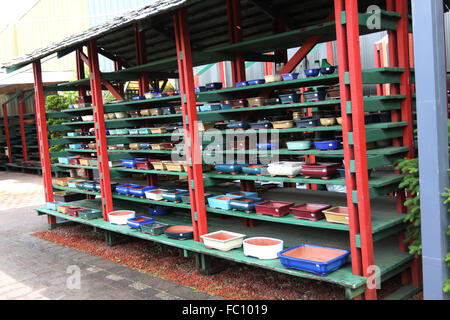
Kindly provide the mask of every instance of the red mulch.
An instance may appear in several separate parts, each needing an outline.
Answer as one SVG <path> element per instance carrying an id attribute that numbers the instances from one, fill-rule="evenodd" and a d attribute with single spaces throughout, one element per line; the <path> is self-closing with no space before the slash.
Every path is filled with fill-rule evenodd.
<path id="1" fill-rule="evenodd" d="M 92 227 L 81 225 L 68 225 L 54 230 L 35 233 L 34 236 L 118 263 L 133 269 L 187 286 L 208 294 L 230 300 L 345 300 L 344 290 L 339 287 L 326 283 L 304 279 L 242 264 L 232 264 L 222 272 L 211 276 L 204 276 L 195 268 L 195 258 L 184 258 L 180 249 L 164 246 L 148 241 L 137 239 L 111 247 L 107 246 L 102 236 L 94 233 Z M 383 290 L 379 293 L 380 298 L 396 290 L 399 285 L 398 277 L 383 284 Z M 414 300 L 419 300 L 420 296 L 416 296 Z"/>

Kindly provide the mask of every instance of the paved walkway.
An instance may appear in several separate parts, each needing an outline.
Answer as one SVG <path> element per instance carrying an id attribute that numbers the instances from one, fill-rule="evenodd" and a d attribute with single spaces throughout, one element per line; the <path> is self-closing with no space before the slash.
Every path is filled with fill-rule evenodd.
<path id="1" fill-rule="evenodd" d="M 45 216 L 38 217 L 33 208 L 43 204 L 43 190 L 40 177 L 19 173 L 10 173 L 0 172 L 0 300 L 18 299 L 23 300 L 57 300 L 136 300 L 140 299 L 153 300 L 214 300 L 219 299 L 169 281 L 165 280 L 136 271 L 115 263 L 68 248 L 31 236 L 32 233 L 46 230 L 47 226 Z"/>

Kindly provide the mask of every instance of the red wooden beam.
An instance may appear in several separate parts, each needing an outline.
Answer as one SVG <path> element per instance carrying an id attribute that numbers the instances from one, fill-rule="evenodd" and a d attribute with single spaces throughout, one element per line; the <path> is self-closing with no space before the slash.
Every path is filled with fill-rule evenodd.
<path id="1" fill-rule="evenodd" d="M 355 162 L 358 210 L 361 240 L 361 251 L 363 270 L 363 276 L 368 277 L 373 276 L 373 272 L 368 269 L 374 265 L 371 213 L 367 160 L 366 135 L 364 116 L 364 110 L 361 61 L 359 39 L 358 4 L 355 0 L 346 0 L 345 4 L 346 8 L 347 25 L 349 72 L 352 112 Z M 373 300 L 377 298 L 377 294 L 376 289 L 367 287 L 365 294 L 366 300 Z"/>
<path id="2" fill-rule="evenodd" d="M 136 52 L 136 64 L 141 65 L 145 64 L 147 60 L 146 57 L 146 50 L 145 31 L 139 31 L 139 24 L 135 22 L 134 27 L 134 32 Z M 139 82 L 139 95 L 144 96 L 146 92 L 150 91 L 149 77 L 146 72 L 142 72 Z"/>
<path id="3" fill-rule="evenodd" d="M 345 81 L 345 74 L 349 71 L 348 48 L 348 40 L 345 26 L 341 22 L 341 14 L 345 9 L 345 0 L 335 0 L 336 31 L 337 39 L 338 58 L 340 86 L 341 108 L 343 139 L 344 155 L 347 197 L 347 204 L 349 212 L 349 231 L 352 268 L 353 274 L 358 275 L 363 275 L 361 259 L 361 250 L 356 245 L 356 235 L 360 233 L 358 210 L 357 204 L 353 204 L 352 193 L 356 188 L 356 183 L 355 174 L 351 172 L 351 161 L 355 160 L 353 147 L 348 142 L 348 134 L 353 131 L 352 115 L 350 115 L 346 112 L 347 102 L 351 100 L 351 95 L 350 90 Z"/>
<path id="4" fill-rule="evenodd" d="M 102 82 L 99 67 L 97 41 L 98 40 L 94 39 L 89 42 L 88 48 L 89 60 L 89 67 L 91 75 L 90 81 L 93 104 L 94 125 L 95 131 L 97 151 L 99 176 L 101 191 L 103 215 L 104 220 L 108 222 L 108 218 L 107 214 L 113 211 L 113 202 L 111 188 L 111 183 L 109 167 L 109 163 L 106 133 L 106 128 L 104 116 L 104 112 L 102 92 Z"/>
<path id="5" fill-rule="evenodd" d="M 103 85 L 107 88 L 110 93 L 118 100 L 123 101 L 124 99 L 124 98 L 119 92 L 119 91 L 114 88 L 109 81 L 105 80 L 102 80 Z"/>
<path id="6" fill-rule="evenodd" d="M 38 141 L 42 171 L 42 177 L 43 175 L 45 198 L 46 202 L 54 202 L 52 181 L 51 164 L 49 151 L 48 136 L 46 118 L 44 88 L 42 78 L 42 72 L 40 59 L 33 62 L 33 67 L 34 83 L 36 115 L 38 132 Z M 56 224 L 56 217 L 47 214 L 48 225 L 52 226 Z"/>
<path id="7" fill-rule="evenodd" d="M 8 150 L 8 162 L 11 163 L 12 163 L 12 156 L 11 147 L 10 136 L 8 120 L 7 105 L 5 102 L 3 105 L 3 115 L 5 135 L 6 142 Z"/>
<path id="8" fill-rule="evenodd" d="M 182 101 L 183 107 L 183 119 L 186 154 L 186 160 L 188 164 L 188 176 L 191 204 L 191 214 L 194 231 L 194 241 L 202 241 L 200 236 L 208 233 L 206 213 L 206 207 L 204 199 L 204 185 L 203 180 L 202 157 L 200 146 L 200 137 L 198 127 L 198 121 L 196 105 L 196 96 L 195 91 L 189 28 L 187 17 L 186 8 L 181 8 L 174 17 L 174 23 L 181 88 Z"/>
<path id="9" fill-rule="evenodd" d="M 85 79 L 85 73 L 84 64 L 85 62 L 87 66 L 89 65 L 87 57 L 86 57 L 82 51 L 82 49 L 78 49 L 77 51 L 76 49 L 76 64 L 77 80 L 80 80 Z M 84 97 L 88 94 L 87 93 L 86 87 L 82 86 L 81 85 L 78 91 L 79 99 L 80 97 Z M 81 102 L 85 102 L 84 100 Z"/>
<path id="10" fill-rule="evenodd" d="M 23 93 L 22 93 L 19 99 L 19 119 L 21 135 L 21 139 L 23 152 L 23 157 L 24 161 L 28 161 L 27 147 L 26 140 L 25 130 L 24 121 L 24 111 L 25 105 L 23 101 L 22 100 L 24 97 Z"/>
<path id="11" fill-rule="evenodd" d="M 322 39 L 323 35 L 313 36 L 307 40 L 281 70 L 279 73 L 283 74 L 292 72 L 297 66 L 307 55 Z M 324 20 L 324 23 L 334 20 L 335 13 L 331 12 L 329 16 Z"/>

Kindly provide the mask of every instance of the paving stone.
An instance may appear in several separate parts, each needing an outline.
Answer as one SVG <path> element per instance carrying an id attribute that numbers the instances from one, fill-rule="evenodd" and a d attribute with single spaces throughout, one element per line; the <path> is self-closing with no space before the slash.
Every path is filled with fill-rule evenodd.
<path id="1" fill-rule="evenodd" d="M 196 293 L 191 289 L 180 289 L 180 285 L 126 267 L 119 264 L 32 236 L 33 233 L 47 230 L 47 221 L 45 216 L 36 216 L 35 207 L 44 205 L 43 196 L 42 178 L 31 175 L 0 172 L 0 190 L 8 190 L 7 195 L 0 193 L 0 299 L 47 300 L 133 300 L 137 299 L 152 300 L 196 299 L 202 297 L 209 299 L 208 295 Z M 67 285 L 67 279 L 72 275 L 67 272 L 69 266 L 77 265 L 81 272 L 81 290 L 68 290 Z M 25 197 L 23 190 L 27 190 Z M 8 188 L 4 187 L 7 182 Z"/>

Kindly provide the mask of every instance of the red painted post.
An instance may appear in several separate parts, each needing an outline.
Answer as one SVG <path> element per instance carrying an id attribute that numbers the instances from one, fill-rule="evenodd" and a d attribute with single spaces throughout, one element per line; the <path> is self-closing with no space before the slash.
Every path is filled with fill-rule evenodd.
<path id="1" fill-rule="evenodd" d="M 5 132 L 5 137 L 8 150 L 8 162 L 11 163 L 12 163 L 13 159 L 12 158 L 11 144 L 10 139 L 9 125 L 8 120 L 7 105 L 5 102 L 3 105 L 3 113 Z"/>
<path id="2" fill-rule="evenodd" d="M 25 106 L 23 101 L 22 100 L 24 97 L 23 93 L 22 93 L 19 100 L 19 121 L 20 125 L 21 137 L 23 153 L 23 157 L 24 161 L 28 161 L 27 147 L 26 140 L 25 130 L 24 121 L 24 117 L 23 119 L 24 113 L 24 108 Z"/>
<path id="3" fill-rule="evenodd" d="M 122 70 L 122 62 L 120 58 L 119 58 L 115 61 L 114 62 L 114 70 L 117 71 Z M 118 85 L 118 90 L 121 96 L 124 97 L 124 95 L 125 97 L 124 86 L 122 82 L 121 81 Z"/>
<path id="4" fill-rule="evenodd" d="M 102 92 L 102 84 L 99 67 L 98 56 L 97 40 L 94 39 L 89 42 L 88 48 L 90 76 L 90 82 L 92 97 L 95 133 L 96 139 L 98 163 L 99 177 L 101 188 L 101 192 L 103 215 L 104 220 L 108 222 L 108 218 L 107 214 L 113 211 L 113 201 L 112 196 L 107 143 L 106 134 L 106 127 L 104 117 L 104 112 Z"/>
<path id="5" fill-rule="evenodd" d="M 332 42 L 327 42 L 327 59 L 328 63 L 331 63 L 329 64 L 334 65 L 334 61 L 333 48 Z"/>
<path id="6" fill-rule="evenodd" d="M 134 26 L 135 39 L 136 53 L 136 64 L 141 65 L 145 64 L 147 60 L 146 55 L 145 35 L 145 31 L 140 31 L 138 23 L 137 22 Z M 144 96 L 150 89 L 149 81 L 149 77 L 147 73 L 142 72 L 139 82 L 139 95 Z"/>
<path id="7" fill-rule="evenodd" d="M 347 196 L 347 204 L 349 212 L 349 230 L 352 267 L 353 274 L 358 275 L 363 275 L 361 259 L 361 250 L 356 245 L 356 235 L 360 233 L 358 210 L 358 206 L 353 203 L 352 193 L 356 188 L 356 180 L 355 175 L 351 171 L 351 161 L 355 161 L 354 150 L 353 146 L 348 144 L 348 134 L 353 131 L 352 115 L 346 112 L 347 102 L 351 100 L 350 88 L 346 85 L 345 78 L 345 74 L 349 71 L 348 44 L 347 36 L 345 27 L 341 22 L 341 14 L 345 9 L 345 0 L 335 0 L 336 32 L 337 37 L 338 61 L 339 68 L 340 90 L 342 123 L 344 154 L 345 169 Z"/>
<path id="8" fill-rule="evenodd" d="M 77 51 L 76 49 L 76 64 L 77 80 L 81 80 L 85 78 L 84 62 L 83 59 L 82 49 L 78 49 Z M 78 91 L 79 98 L 84 97 L 87 95 L 87 91 L 85 87 L 81 85 Z M 78 100 L 81 102 L 85 102 L 84 99 L 82 100 Z"/>
<path id="9" fill-rule="evenodd" d="M 228 20 L 229 40 L 231 44 L 241 42 L 242 40 L 242 28 L 241 13 L 240 0 L 227 0 L 227 12 Z M 231 61 L 232 69 L 232 75 L 233 87 L 236 82 L 246 81 L 245 64 L 244 54 L 237 52 L 235 61 Z"/>
<path id="10" fill-rule="evenodd" d="M 374 44 L 374 54 L 375 64 L 375 68 L 381 68 L 381 60 L 380 51 L 378 45 L 379 44 Z M 383 87 L 381 84 L 377 84 L 376 86 L 377 90 L 377 94 L 378 96 L 382 96 L 383 94 Z"/>
<path id="11" fill-rule="evenodd" d="M 40 60 L 35 60 L 33 64 L 34 83 L 36 114 L 38 133 L 38 141 L 42 171 L 42 177 L 43 175 L 45 198 L 46 202 L 54 202 L 52 180 L 51 165 L 48 140 L 48 136 L 46 118 L 45 101 L 41 64 Z M 47 220 L 49 225 L 52 226 L 56 224 L 56 217 L 47 214 Z"/>
<path id="12" fill-rule="evenodd" d="M 186 8 L 181 8 L 174 17 L 175 34 L 176 40 L 179 70 L 183 108 L 183 118 L 186 154 L 186 160 L 188 163 L 188 175 L 191 204 L 191 213 L 194 230 L 194 241 L 201 241 L 200 236 L 208 233 L 206 213 L 206 206 L 204 200 L 204 191 L 202 161 L 202 156 L 200 146 L 200 137 L 198 127 L 198 120 L 196 106 L 196 100 L 192 62 L 192 58 L 189 28 L 187 17 Z"/>
<path id="13" fill-rule="evenodd" d="M 364 277 L 371 277 L 373 272 L 369 272 L 369 267 L 374 266 L 374 258 L 372 232 L 370 202 L 367 160 L 366 135 L 364 116 L 364 109 L 362 79 L 362 72 L 360 52 L 359 37 L 358 6 L 357 1 L 351 0 L 346 0 L 346 8 L 348 47 L 349 73 L 353 127 L 353 133 L 355 161 L 358 210 L 361 240 L 361 250 L 363 273 Z M 369 300 L 377 299 L 376 289 L 366 288 L 365 298 Z"/>
<path id="14" fill-rule="evenodd" d="M 224 87 L 226 87 L 226 82 L 225 71 L 225 67 L 224 62 L 219 62 L 219 68 L 220 80 L 223 84 Z"/>
<path id="15" fill-rule="evenodd" d="M 398 66 L 405 70 L 400 77 L 400 94 L 407 97 L 402 101 L 401 114 L 401 121 L 409 124 L 405 127 L 403 137 L 403 145 L 409 147 L 409 151 L 407 157 L 411 159 L 414 158 L 414 135 L 411 103 L 412 99 L 411 95 L 411 77 L 410 72 L 409 49 L 408 14 L 408 5 L 406 0 L 396 0 L 396 11 L 402 15 L 398 22 L 397 29 Z"/>

